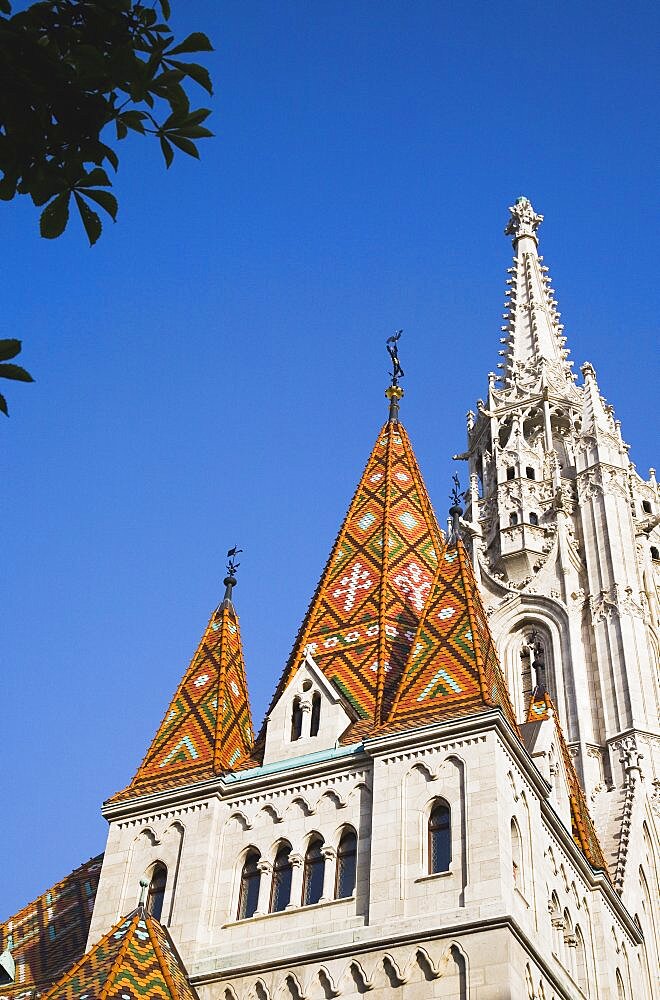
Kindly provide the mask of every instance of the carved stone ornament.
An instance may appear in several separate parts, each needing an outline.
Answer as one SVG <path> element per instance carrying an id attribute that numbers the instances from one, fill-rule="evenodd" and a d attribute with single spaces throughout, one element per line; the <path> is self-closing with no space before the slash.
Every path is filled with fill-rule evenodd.
<path id="1" fill-rule="evenodd" d="M 509 235 L 516 239 L 526 236 L 530 236 L 537 240 L 536 232 L 544 217 L 534 211 L 530 201 L 526 197 L 522 196 L 516 200 L 514 206 L 509 206 L 510 218 L 505 229 L 505 235 Z"/>

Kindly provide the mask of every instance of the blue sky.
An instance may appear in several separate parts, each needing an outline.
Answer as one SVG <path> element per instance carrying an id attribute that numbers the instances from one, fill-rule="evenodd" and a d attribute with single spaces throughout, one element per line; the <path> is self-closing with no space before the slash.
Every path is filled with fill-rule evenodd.
<path id="1" fill-rule="evenodd" d="M 495 367 L 510 243 L 503 235 L 508 205 L 523 192 L 546 218 L 540 234 L 576 365 L 591 360 L 643 475 L 655 462 L 658 314 L 658 69 L 654 50 L 660 19 L 656 3 L 567 3 L 323 2 L 173 2 L 177 34 L 205 29 L 217 48 L 208 60 L 216 86 L 211 127 L 199 164 L 180 155 L 167 173 L 155 145 L 124 143 L 116 187 L 121 214 L 91 251 L 75 223 L 58 242 L 40 241 L 31 204 L 2 204 L 2 336 L 19 336 L 35 385 L 5 384 L 12 418 L 0 422 L 4 533 L 0 657 L 3 745 L 0 845 L 0 920 L 105 845 L 100 802 L 127 783 L 141 759 L 221 593 L 225 551 L 237 542 L 245 549 L 235 601 L 240 612 L 255 722 L 258 726 L 380 424 L 385 418 L 386 336 L 401 326 L 406 395 L 401 410 L 438 513 L 444 519 L 454 453 L 465 447 L 465 413 L 486 390 L 487 372 Z"/>

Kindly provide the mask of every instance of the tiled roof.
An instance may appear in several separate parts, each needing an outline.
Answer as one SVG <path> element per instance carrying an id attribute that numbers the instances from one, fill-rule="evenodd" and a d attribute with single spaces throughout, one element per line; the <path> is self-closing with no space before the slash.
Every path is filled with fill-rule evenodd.
<path id="1" fill-rule="evenodd" d="M 12 954 L 16 967 L 15 982 L 10 986 L 0 988 L 0 997 L 27 998 L 48 987 L 84 953 L 102 865 L 103 856 L 99 855 L 85 863 L 0 925 L 0 954 L 6 949 L 11 934 L 13 941 Z"/>
<path id="2" fill-rule="evenodd" d="M 295 674 L 307 647 L 320 668 L 342 694 L 358 718 L 371 720 L 374 725 L 387 716 L 422 613 L 429 596 L 439 553 L 445 545 L 405 429 L 399 422 L 387 422 L 380 431 L 276 691 L 271 708 Z"/>
<path id="3" fill-rule="evenodd" d="M 253 736 L 252 725 L 238 617 L 230 600 L 225 600 L 211 618 L 197 650 L 142 763 L 128 788 L 114 796 L 114 800 L 126 799 L 139 795 L 205 780 L 228 770 L 238 769 L 249 760 Z"/>
<path id="4" fill-rule="evenodd" d="M 518 734 L 518 728 L 473 570 L 461 539 L 446 546 L 440 556 L 430 596 L 419 624 L 388 720 L 390 724 L 400 728 L 406 723 L 412 726 L 499 706 L 514 731 Z"/>
<path id="5" fill-rule="evenodd" d="M 573 838 L 593 868 L 604 871 L 611 878 L 610 872 L 588 808 L 586 797 L 573 764 L 556 709 L 547 691 L 538 688 L 533 692 L 528 713 L 528 722 L 553 720 L 555 727 L 569 786 Z"/>
<path id="6" fill-rule="evenodd" d="M 197 1000 L 197 995 L 188 982 L 182 963 L 166 930 L 140 906 L 130 915 L 119 922 L 48 991 L 43 996 L 43 1000 L 135 1000 Z"/>

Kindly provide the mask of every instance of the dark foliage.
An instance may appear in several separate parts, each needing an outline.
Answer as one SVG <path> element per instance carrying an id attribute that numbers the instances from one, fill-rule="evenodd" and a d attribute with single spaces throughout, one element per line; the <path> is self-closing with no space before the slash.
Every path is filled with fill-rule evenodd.
<path id="1" fill-rule="evenodd" d="M 168 168 L 177 149 L 198 158 L 196 140 L 213 134 L 202 124 L 210 113 L 208 109 L 191 110 L 184 84 L 191 80 L 212 94 L 209 72 L 203 66 L 179 59 L 188 54 L 213 49 L 205 34 L 194 32 L 177 45 L 169 26 L 170 8 L 169 0 L 157 0 L 150 6 L 131 0 L 43 0 L 12 16 L 10 0 L 0 1 L 0 199 L 11 200 L 17 195 L 29 195 L 36 206 L 43 206 L 39 228 L 44 238 L 56 238 L 66 229 L 72 200 L 92 246 L 103 231 L 97 206 L 116 219 L 117 203 L 106 168 L 118 169 L 118 158 L 111 141 L 124 139 L 129 132 L 157 137 Z"/>
<path id="2" fill-rule="evenodd" d="M 21 350 L 21 341 L 14 339 L 0 339 L 0 378 L 3 378 L 16 381 L 29 382 L 33 381 L 32 376 L 22 367 L 13 363 L 4 363 L 17 356 Z M 0 394 L 0 411 L 8 416 L 8 408 L 4 395 Z"/>

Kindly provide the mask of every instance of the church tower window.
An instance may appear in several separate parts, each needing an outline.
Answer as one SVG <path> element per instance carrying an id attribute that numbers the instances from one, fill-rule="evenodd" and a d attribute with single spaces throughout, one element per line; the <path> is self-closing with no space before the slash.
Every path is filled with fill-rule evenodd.
<path id="1" fill-rule="evenodd" d="M 527 479 L 531 480 L 535 480 L 535 471 L 533 467 L 528 466 L 527 468 L 526 466 L 526 475 Z"/>
<path id="2" fill-rule="evenodd" d="M 291 721 L 291 741 L 296 741 L 301 739 L 303 715 L 300 698 L 296 696 L 293 701 Z"/>
<path id="3" fill-rule="evenodd" d="M 650 550 L 651 554 L 651 558 L 656 561 L 660 560 L 660 553 L 659 549 L 655 546 L 651 546 Z"/>
<path id="4" fill-rule="evenodd" d="M 348 898 L 354 894 L 356 881 L 357 847 L 357 836 L 353 829 L 347 827 L 342 834 L 337 853 L 337 867 L 335 893 L 335 899 Z"/>
<path id="5" fill-rule="evenodd" d="M 513 512 L 512 512 L 509 517 L 509 525 L 512 526 L 516 526 L 518 523 L 518 517 L 517 513 Z"/>
<path id="6" fill-rule="evenodd" d="M 514 885 L 520 892 L 524 892 L 524 878 L 522 852 L 522 844 L 520 830 L 516 818 L 511 818 L 511 842 L 513 879 Z"/>
<path id="7" fill-rule="evenodd" d="M 648 514 L 652 514 L 652 506 L 650 502 L 650 501 L 645 500 L 643 501 L 642 502 L 642 507 L 644 512 Z"/>
<path id="8" fill-rule="evenodd" d="M 539 522 L 538 514 L 532 511 L 529 515 L 529 523 L 534 526 L 538 526 Z"/>
<path id="9" fill-rule="evenodd" d="M 323 892 L 325 861 L 322 851 L 323 841 L 321 837 L 314 837 L 309 845 L 305 856 L 304 865 L 303 896 L 303 905 L 311 905 L 319 902 Z"/>
<path id="10" fill-rule="evenodd" d="M 321 701 L 320 693 L 315 692 L 312 698 L 312 702 L 310 726 L 310 736 L 314 737 L 318 735 L 320 723 Z"/>
<path id="11" fill-rule="evenodd" d="M 157 920 L 161 920 L 167 877 L 167 867 L 163 864 L 159 862 L 154 865 L 151 876 L 148 890 L 146 906 L 147 912 L 151 914 Z"/>
<path id="12" fill-rule="evenodd" d="M 449 806 L 442 800 L 437 800 L 429 816 L 428 826 L 429 848 L 429 873 L 433 874 L 448 871 L 451 859 L 451 834 L 450 811 Z"/>
<path id="13" fill-rule="evenodd" d="M 258 866 L 261 855 L 257 850 L 250 850 L 246 857 L 242 868 L 237 920 L 245 919 L 254 915 L 258 905 L 261 875 Z"/>
<path id="14" fill-rule="evenodd" d="M 270 908 L 270 912 L 281 912 L 290 904 L 292 877 L 291 846 L 286 842 L 281 844 L 277 852 L 273 869 Z"/>
<path id="15" fill-rule="evenodd" d="M 511 481 L 515 479 L 515 468 L 513 467 L 507 467 L 506 477 L 508 481 Z"/>

